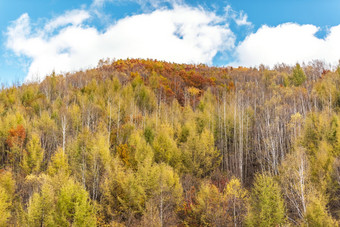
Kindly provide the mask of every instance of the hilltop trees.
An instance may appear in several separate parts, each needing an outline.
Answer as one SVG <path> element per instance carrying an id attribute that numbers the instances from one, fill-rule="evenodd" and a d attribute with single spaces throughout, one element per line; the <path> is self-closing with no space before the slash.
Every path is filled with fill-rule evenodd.
<path id="1" fill-rule="evenodd" d="M 297 86 L 298 86 L 302 85 L 305 81 L 306 80 L 306 76 L 303 70 L 300 65 L 300 64 L 297 63 L 294 69 L 293 70 L 292 74 L 289 78 L 289 79 L 292 84 L 292 85 Z"/>

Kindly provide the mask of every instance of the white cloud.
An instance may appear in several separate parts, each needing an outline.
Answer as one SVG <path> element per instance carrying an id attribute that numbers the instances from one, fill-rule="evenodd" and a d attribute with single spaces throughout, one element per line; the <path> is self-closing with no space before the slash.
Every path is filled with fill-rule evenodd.
<path id="1" fill-rule="evenodd" d="M 164 4 L 164 3 L 168 3 L 173 6 L 180 5 L 184 5 L 184 1 L 182 0 L 131 0 L 129 1 L 134 1 L 136 2 L 144 8 L 144 9 L 150 6 L 154 8 L 158 8 Z"/>
<path id="2" fill-rule="evenodd" d="M 151 7 L 153 9 L 158 8 L 166 3 L 168 3 L 173 6 L 176 5 L 184 5 L 184 1 L 182 0 L 94 0 L 92 3 L 92 7 L 97 8 L 103 7 L 105 3 L 130 2 L 134 2 L 140 5 L 143 9 L 147 9 Z"/>
<path id="3" fill-rule="evenodd" d="M 252 23 L 248 21 L 248 16 L 245 12 L 241 11 L 238 12 L 232 9 L 233 8 L 229 5 L 227 5 L 224 9 L 225 12 L 227 17 L 229 17 L 239 26 L 252 26 Z"/>
<path id="4" fill-rule="evenodd" d="M 113 1 L 111 0 L 95 0 L 92 2 L 92 6 L 96 7 L 100 7 L 103 6 L 104 3 L 109 1 Z"/>
<path id="5" fill-rule="evenodd" d="M 242 10 L 239 15 L 237 16 L 239 17 L 235 17 L 235 23 L 240 26 L 245 25 L 245 26 L 249 26 L 252 25 L 251 22 L 248 21 L 248 17 L 247 14 L 245 14 Z"/>
<path id="6" fill-rule="evenodd" d="M 324 61 L 328 63 L 335 64 L 340 58 L 340 25 L 332 27 L 327 35 L 324 39 L 317 38 L 315 35 L 319 30 L 319 28 L 313 25 L 300 25 L 292 23 L 286 23 L 273 27 L 263 26 L 256 32 L 250 35 L 241 43 L 237 46 L 236 51 L 237 62 L 233 63 L 234 65 L 255 66 L 262 64 L 269 66 L 273 66 L 278 63 L 294 64 L 298 62 L 308 62 L 316 59 Z"/>
<path id="7" fill-rule="evenodd" d="M 58 73 L 77 70 L 95 66 L 100 58 L 149 58 L 184 63 L 204 63 L 211 64 L 213 58 L 217 52 L 234 48 L 235 37 L 232 31 L 223 23 L 223 19 L 214 13 L 191 7 L 175 5 L 173 9 L 160 9 L 148 14 L 142 14 L 124 18 L 111 25 L 102 33 L 95 28 L 84 24 L 84 20 L 89 19 L 89 14 L 85 11 L 81 10 L 69 12 L 47 23 L 44 30 L 34 30 L 31 25 L 28 14 L 24 14 L 8 28 L 7 47 L 19 56 L 29 57 L 32 61 L 29 67 L 26 80 L 41 79 L 54 70 Z M 47 30 L 51 30 L 61 28 L 53 34 L 49 34 Z"/>
<path id="8" fill-rule="evenodd" d="M 71 24 L 72 25 L 79 25 L 83 23 L 84 21 L 90 17 L 90 15 L 87 11 L 83 10 L 74 10 L 66 12 L 64 15 L 63 15 L 56 18 L 52 20 L 48 23 L 45 26 L 45 30 L 50 31 L 51 31 L 60 27 L 63 26 Z"/>

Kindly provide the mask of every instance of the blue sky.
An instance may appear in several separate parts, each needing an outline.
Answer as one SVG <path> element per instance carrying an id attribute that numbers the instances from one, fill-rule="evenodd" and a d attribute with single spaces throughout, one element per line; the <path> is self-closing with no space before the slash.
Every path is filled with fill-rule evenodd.
<path id="1" fill-rule="evenodd" d="M 231 65 L 257 66 L 261 64 L 271 66 L 282 62 L 291 64 L 319 59 L 335 65 L 340 58 L 340 0 L 257 0 L 196 1 L 188 0 L 169 0 L 165 1 L 155 0 L 83 0 L 14 0 L 10 1 L 0 0 L 0 82 L 7 84 L 29 80 L 41 79 L 54 70 L 62 73 L 96 66 L 99 58 L 124 58 L 129 57 L 152 58 L 174 62 L 195 63 L 203 63 L 220 66 Z"/>

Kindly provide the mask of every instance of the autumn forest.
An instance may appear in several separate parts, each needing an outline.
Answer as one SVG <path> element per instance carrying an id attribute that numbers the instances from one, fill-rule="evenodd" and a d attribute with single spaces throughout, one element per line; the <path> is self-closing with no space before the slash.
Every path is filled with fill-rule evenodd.
<path id="1" fill-rule="evenodd" d="M 96 68 L 60 75 L 53 73 L 40 82 L 30 82 L 4 87 L 0 91 L 0 226 L 255 226 L 339 226 L 340 215 L 340 67 L 330 70 L 323 62 L 317 61 L 305 64 L 291 66 L 280 64 L 271 69 L 262 66 L 255 68 L 212 67 L 205 65 L 177 64 L 154 60 L 128 59 L 124 60 L 101 60 Z"/>

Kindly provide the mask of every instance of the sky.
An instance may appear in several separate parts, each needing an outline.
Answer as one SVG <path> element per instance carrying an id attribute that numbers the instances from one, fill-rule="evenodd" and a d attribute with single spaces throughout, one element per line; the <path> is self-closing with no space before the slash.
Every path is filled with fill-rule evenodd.
<path id="1" fill-rule="evenodd" d="M 337 65 L 340 57 L 340 0 L 218 0 L 203 1 L 181 0 L 56 0 L 0 0 L 0 83 L 9 84 L 40 80 L 52 72 L 61 73 L 71 72 L 95 67 L 100 59 L 148 58 L 180 63 L 204 64 L 218 66 L 236 66 L 256 67 L 262 64 L 271 68 L 279 63 L 293 65 L 297 63 L 306 63 L 316 60 L 321 60 L 328 64 Z"/>

